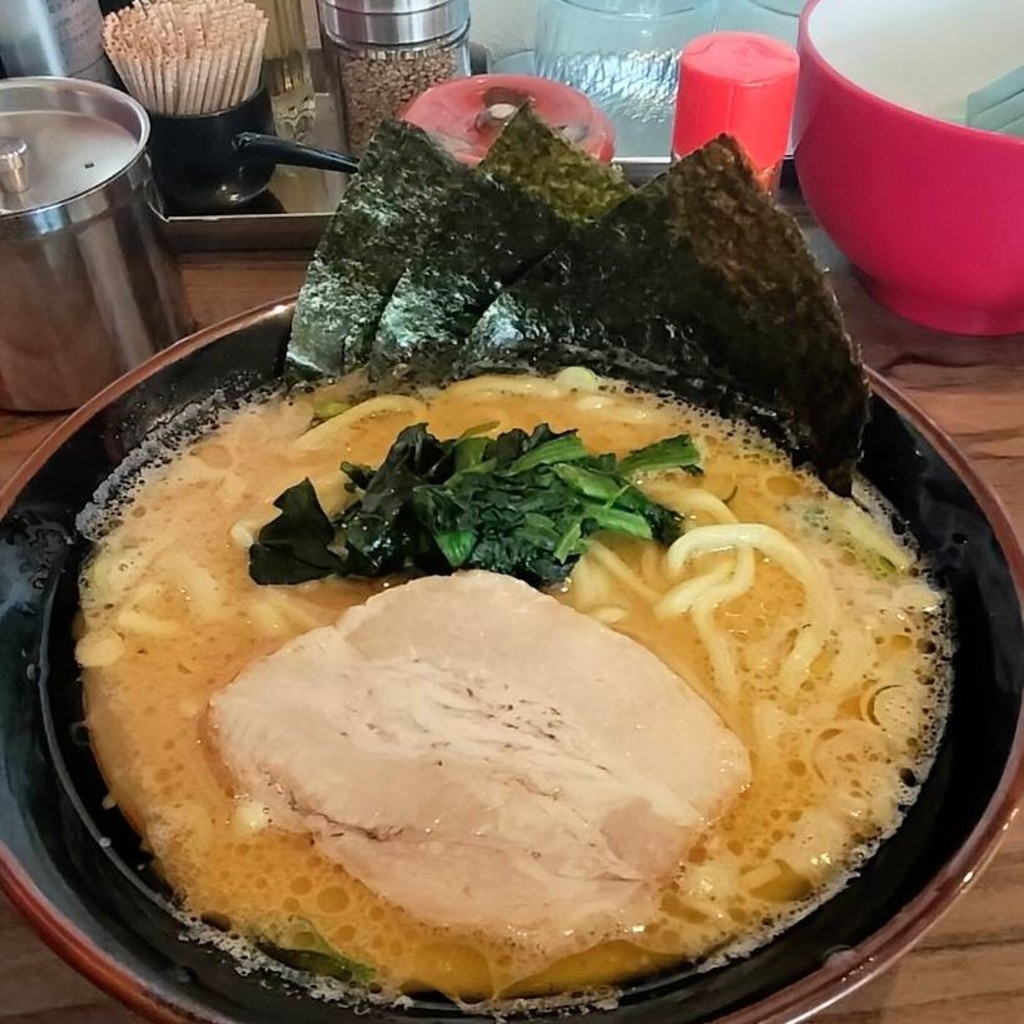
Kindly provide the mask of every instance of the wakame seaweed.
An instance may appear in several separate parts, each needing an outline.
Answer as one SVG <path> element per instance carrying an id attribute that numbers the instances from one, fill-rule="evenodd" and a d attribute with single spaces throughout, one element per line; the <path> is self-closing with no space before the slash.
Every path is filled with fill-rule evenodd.
<path id="1" fill-rule="evenodd" d="M 514 576 L 541 587 L 564 580 L 597 532 L 614 532 L 670 544 L 681 532 L 679 515 L 647 497 L 633 482 L 641 473 L 671 469 L 699 472 L 699 454 L 688 435 L 657 442 L 622 459 L 589 453 L 574 430 L 556 434 L 544 423 L 529 434 L 516 428 L 492 439 L 472 431 L 454 439 L 439 440 L 419 424 L 403 429 L 379 468 L 342 463 L 355 501 L 333 521 L 324 512 L 308 479 L 282 493 L 275 503 L 282 513 L 262 530 L 250 550 L 250 576 L 258 584 L 295 584 L 332 575 L 378 577 L 408 570 L 440 575 L 462 569 L 481 569 Z"/>
<path id="2" fill-rule="evenodd" d="M 417 127 L 399 122 L 385 122 L 373 137 L 359 168 L 313 257 L 298 299 L 286 359 L 289 371 L 300 377 L 340 376 L 363 366 L 368 360 L 380 316 L 402 274 L 435 231 L 438 213 L 449 193 L 474 173 L 454 160 Z"/>
<path id="3" fill-rule="evenodd" d="M 787 447 L 798 461 L 811 461 L 825 482 L 839 493 L 848 494 L 867 410 L 868 389 L 857 351 L 845 331 L 837 305 L 794 220 L 774 207 L 758 186 L 736 144 L 724 136 L 681 161 L 591 225 L 582 227 L 502 294 L 484 314 L 463 351 L 454 376 L 528 369 L 544 372 L 578 364 L 757 423 Z"/>

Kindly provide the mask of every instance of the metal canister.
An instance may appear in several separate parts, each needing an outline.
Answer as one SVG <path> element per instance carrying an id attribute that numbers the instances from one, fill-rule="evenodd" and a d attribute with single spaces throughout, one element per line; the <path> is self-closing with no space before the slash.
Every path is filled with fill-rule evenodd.
<path id="1" fill-rule="evenodd" d="M 75 408 L 107 384 L 192 329 L 178 273 L 158 231 L 157 201 L 146 150 L 150 124 L 144 108 L 125 94 L 104 85 L 76 79 L 22 78 L 0 82 L 0 407 L 19 411 L 54 411 Z"/>
<path id="2" fill-rule="evenodd" d="M 0 5 L 0 57 L 9 76 L 34 76 L 41 75 L 78 77 L 113 84 L 112 69 L 105 56 L 102 43 L 103 17 L 97 0 L 4 0 Z"/>

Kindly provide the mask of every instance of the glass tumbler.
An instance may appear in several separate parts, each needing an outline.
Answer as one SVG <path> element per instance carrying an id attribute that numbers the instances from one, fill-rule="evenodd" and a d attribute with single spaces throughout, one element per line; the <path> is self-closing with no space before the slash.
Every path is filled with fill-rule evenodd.
<path id="1" fill-rule="evenodd" d="M 669 153 L 672 118 L 677 88 L 679 52 L 694 38 L 715 30 L 720 0 L 540 0 L 537 13 L 536 62 L 537 74 L 572 85 L 598 104 L 614 123 L 618 142 L 616 152 L 618 156 L 647 157 L 665 156 Z"/>
<path id="2" fill-rule="evenodd" d="M 797 41 L 799 17 L 807 0 L 722 0 L 718 28 L 723 30 L 759 32 L 782 40 L 795 46 Z"/>

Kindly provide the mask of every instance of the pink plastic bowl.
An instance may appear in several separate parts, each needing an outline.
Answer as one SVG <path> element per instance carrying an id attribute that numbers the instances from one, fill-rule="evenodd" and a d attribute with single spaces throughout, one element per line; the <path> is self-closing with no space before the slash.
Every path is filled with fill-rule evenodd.
<path id="1" fill-rule="evenodd" d="M 992 336 L 1024 332 L 1024 139 L 965 127 L 942 117 L 964 117 L 967 95 L 1024 62 L 1024 0 L 811 0 L 803 14 L 800 27 L 801 74 L 794 129 L 796 163 L 804 195 L 817 220 L 860 271 L 872 296 L 899 314 L 918 323 L 954 333 Z"/>

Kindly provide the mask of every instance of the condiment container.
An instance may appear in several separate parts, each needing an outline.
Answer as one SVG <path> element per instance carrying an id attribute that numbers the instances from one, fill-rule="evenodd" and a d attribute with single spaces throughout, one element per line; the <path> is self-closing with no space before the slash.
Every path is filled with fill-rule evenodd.
<path id="1" fill-rule="evenodd" d="M 786 153 L 800 67 L 797 52 L 785 42 L 755 33 L 723 32 L 695 39 L 685 48 L 680 59 L 680 77 L 672 146 L 673 158 L 681 158 L 723 133 L 734 137 L 746 153 L 762 186 L 773 191 Z"/>
<path id="2" fill-rule="evenodd" d="M 536 25 L 535 66 L 537 74 L 569 85 L 588 95 L 611 119 L 617 135 L 617 155 L 621 157 L 663 157 L 669 154 L 673 111 L 677 88 L 678 56 L 688 42 L 715 29 L 719 0 L 538 0 Z"/>
<path id="3" fill-rule="evenodd" d="M 615 151 L 615 131 L 608 117 L 582 93 L 561 83 L 526 75 L 478 75 L 451 81 L 432 87 L 413 100 L 401 112 L 402 118 L 428 131 L 458 159 L 469 165 L 476 165 L 485 155 L 505 124 L 520 107 L 529 102 L 537 115 L 551 127 L 561 132 L 569 142 L 603 162 L 610 162 Z"/>
<path id="4" fill-rule="evenodd" d="M 0 0 L 0 58 L 9 76 L 62 76 L 79 77 L 107 83 L 113 83 L 112 70 L 104 55 L 102 43 L 103 18 L 98 0 Z"/>
<path id="5" fill-rule="evenodd" d="M 325 66 L 340 123 L 342 148 L 360 155 L 380 122 L 397 115 L 405 104 L 432 85 L 469 74 L 469 0 L 317 0 Z"/>
<path id="6" fill-rule="evenodd" d="M 136 101 L 111 87 L 76 79 L 24 78 L 0 82 L 0 383 L 0 408 L 25 411 L 57 411 L 76 407 L 113 380 L 191 329 L 175 265 L 162 245 L 151 200 L 155 195 L 145 150 L 149 133 L 148 115 Z"/>

